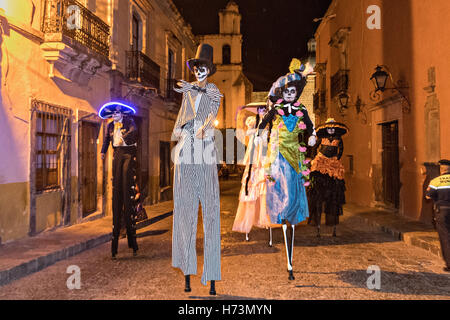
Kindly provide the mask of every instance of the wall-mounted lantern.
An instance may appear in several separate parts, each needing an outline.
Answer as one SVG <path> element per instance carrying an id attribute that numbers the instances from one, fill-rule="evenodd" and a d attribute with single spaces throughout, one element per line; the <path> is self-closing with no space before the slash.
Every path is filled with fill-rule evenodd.
<path id="1" fill-rule="evenodd" d="M 379 91 L 383 92 L 387 90 L 393 90 L 399 93 L 403 99 L 402 107 L 403 113 L 409 113 L 411 108 L 411 104 L 406 96 L 400 89 L 407 89 L 410 87 L 406 86 L 400 79 L 396 84 L 394 81 L 391 73 L 387 67 L 383 65 L 377 65 L 375 71 L 372 75 L 370 79 L 374 83 L 375 90 L 370 93 L 371 101 L 378 101 L 381 99 L 381 95 L 378 93 Z M 393 87 L 386 87 L 388 78 L 391 80 Z"/>

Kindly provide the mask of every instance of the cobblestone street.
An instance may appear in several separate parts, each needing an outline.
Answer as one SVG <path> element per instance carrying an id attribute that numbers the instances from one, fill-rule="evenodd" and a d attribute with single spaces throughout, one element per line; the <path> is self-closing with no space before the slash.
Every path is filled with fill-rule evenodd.
<path id="1" fill-rule="evenodd" d="M 216 282 L 217 297 L 208 296 L 209 287 L 201 286 L 200 281 L 203 262 L 202 222 L 199 218 L 197 245 L 198 259 L 198 274 L 191 278 L 192 293 L 184 293 L 184 277 L 180 271 L 171 267 L 171 257 L 172 215 L 139 231 L 139 255 L 133 258 L 125 239 L 120 240 L 118 260 L 112 261 L 110 255 L 110 243 L 104 244 L 68 259 L 59 262 L 41 271 L 0 287 L 0 299 L 240 299 L 450 299 L 450 275 L 442 270 L 443 262 L 440 258 L 422 249 L 408 245 L 349 216 L 344 215 L 338 228 L 338 238 L 331 238 L 331 230 L 323 227 L 322 238 L 315 238 L 315 229 L 304 224 L 297 227 L 295 235 L 294 268 L 295 281 L 288 281 L 283 240 L 281 230 L 274 229 L 274 247 L 268 247 L 268 230 L 254 229 L 251 233 L 249 242 L 245 242 L 245 235 L 231 231 L 237 205 L 237 197 L 240 185 L 238 181 L 227 181 L 221 184 L 222 192 L 221 204 L 222 220 L 222 281 Z M 79 265 L 81 272 L 81 289 L 69 290 L 66 284 L 69 275 L 66 271 L 70 265 Z M 371 275 L 366 270 L 373 264 L 381 269 L 381 285 L 379 290 L 368 290 L 367 280 Z"/>

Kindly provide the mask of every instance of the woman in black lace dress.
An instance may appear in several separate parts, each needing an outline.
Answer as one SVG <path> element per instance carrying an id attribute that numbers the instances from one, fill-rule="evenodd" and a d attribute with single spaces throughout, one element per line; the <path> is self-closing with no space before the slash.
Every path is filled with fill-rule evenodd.
<path id="1" fill-rule="evenodd" d="M 311 186 L 308 192 L 310 215 L 308 223 L 317 226 L 317 236 L 320 237 L 320 225 L 322 212 L 326 213 L 326 226 L 333 226 L 333 236 L 336 237 L 336 225 L 339 224 L 339 216 L 343 214 L 342 206 L 345 202 L 345 185 L 344 176 L 345 170 L 343 165 L 340 160 L 342 156 L 344 147 L 343 148 L 342 135 L 347 133 L 348 129 L 344 124 L 337 122 L 333 119 L 328 119 L 326 123 L 317 127 L 317 131 L 318 143 L 317 152 L 311 163 Z"/>

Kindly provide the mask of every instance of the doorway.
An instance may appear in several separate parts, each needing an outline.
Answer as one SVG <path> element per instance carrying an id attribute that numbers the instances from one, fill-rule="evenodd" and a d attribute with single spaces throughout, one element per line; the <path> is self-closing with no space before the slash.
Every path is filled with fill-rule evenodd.
<path id="1" fill-rule="evenodd" d="M 83 218 L 97 211 L 97 139 L 99 131 L 98 124 L 86 121 L 82 121 L 81 132 L 81 182 L 82 214 Z"/>
<path id="2" fill-rule="evenodd" d="M 389 206 L 398 209 L 399 207 L 400 179 L 399 160 L 399 149 L 398 126 L 398 121 L 395 121 L 382 124 L 382 164 L 383 186 L 383 201 Z"/>

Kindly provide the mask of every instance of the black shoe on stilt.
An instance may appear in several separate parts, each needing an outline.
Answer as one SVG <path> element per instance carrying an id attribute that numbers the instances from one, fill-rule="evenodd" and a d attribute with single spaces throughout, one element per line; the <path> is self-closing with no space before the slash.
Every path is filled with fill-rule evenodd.
<path id="1" fill-rule="evenodd" d="M 115 260 L 116 258 L 116 256 L 118 252 L 118 237 L 113 237 L 112 240 L 111 247 L 112 259 Z"/>
<path id="2" fill-rule="evenodd" d="M 213 280 L 211 280 L 210 283 L 210 289 L 209 294 L 212 295 L 216 295 L 215 285 L 215 281 Z"/>
<path id="3" fill-rule="evenodd" d="M 333 232 L 332 236 L 335 237 L 337 237 L 336 230 L 336 226 L 333 227 Z"/>
<path id="4" fill-rule="evenodd" d="M 289 280 L 295 280 L 295 278 L 293 274 L 293 270 L 288 270 L 289 276 Z"/>
<path id="5" fill-rule="evenodd" d="M 187 292 L 191 292 L 190 281 L 190 275 L 186 275 L 185 278 L 185 287 L 184 291 Z"/>

